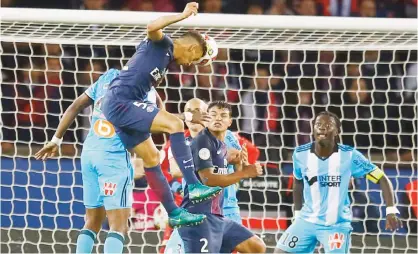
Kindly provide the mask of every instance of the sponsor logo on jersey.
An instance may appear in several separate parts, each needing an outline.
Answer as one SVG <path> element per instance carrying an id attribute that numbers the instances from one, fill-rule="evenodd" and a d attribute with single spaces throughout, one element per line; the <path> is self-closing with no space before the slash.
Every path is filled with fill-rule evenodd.
<path id="1" fill-rule="evenodd" d="M 329 234 L 329 238 L 328 245 L 329 243 L 329 248 L 331 251 L 335 249 L 341 249 L 344 244 L 344 234 L 335 232 L 337 233 L 334 233 L 330 235 Z"/>
<path id="2" fill-rule="evenodd" d="M 104 195 L 107 196 L 112 196 L 114 195 L 116 191 L 117 185 L 116 183 L 106 182 L 104 184 Z"/>
<path id="3" fill-rule="evenodd" d="M 309 178 L 306 176 L 305 175 L 305 179 L 308 183 L 311 187 L 314 183 L 319 182 L 319 186 L 322 187 L 340 187 L 341 180 L 341 176 L 325 175 L 322 175 L 318 176 L 314 176 L 310 178 Z"/>

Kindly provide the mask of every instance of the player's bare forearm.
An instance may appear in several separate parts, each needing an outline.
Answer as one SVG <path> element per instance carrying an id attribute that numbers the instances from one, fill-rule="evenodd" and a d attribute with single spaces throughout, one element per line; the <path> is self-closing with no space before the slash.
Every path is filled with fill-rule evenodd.
<path id="1" fill-rule="evenodd" d="M 238 183 L 241 179 L 248 178 L 244 171 L 238 171 L 231 174 L 224 175 L 216 174 L 213 173 L 213 168 L 206 168 L 208 169 L 199 170 L 199 175 L 202 180 L 203 184 L 213 187 L 217 186 L 221 187 L 225 187 Z"/>
<path id="2" fill-rule="evenodd" d="M 293 185 L 293 192 L 294 210 L 297 211 L 298 211 L 302 209 L 303 199 L 303 181 L 298 179 L 294 178 Z"/>
<path id="3" fill-rule="evenodd" d="M 163 16 L 153 21 L 147 25 L 147 35 L 149 39 L 153 41 L 157 41 L 161 40 L 163 35 L 162 30 L 164 28 L 174 23 L 176 23 L 187 18 L 183 13 L 180 14 Z"/>
<path id="4" fill-rule="evenodd" d="M 380 187 L 382 191 L 383 198 L 385 201 L 387 207 L 390 207 L 395 206 L 394 197 L 393 187 L 390 181 L 387 177 L 386 175 L 383 175 L 381 179 L 379 181 Z"/>
<path id="5" fill-rule="evenodd" d="M 90 97 L 89 97 L 84 93 L 76 99 L 67 109 L 64 114 L 60 122 L 56 131 L 55 135 L 58 139 L 63 137 L 65 133 L 74 121 L 80 112 L 86 108 L 87 107 L 93 104 L 93 102 Z"/>

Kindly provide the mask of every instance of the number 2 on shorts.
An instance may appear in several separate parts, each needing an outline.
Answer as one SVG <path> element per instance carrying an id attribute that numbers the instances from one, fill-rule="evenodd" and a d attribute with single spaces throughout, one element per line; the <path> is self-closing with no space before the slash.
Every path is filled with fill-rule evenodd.
<path id="1" fill-rule="evenodd" d="M 202 245 L 201 252 L 203 253 L 207 253 L 209 252 L 207 248 L 208 242 L 209 241 L 205 238 L 201 238 L 200 241 L 201 242 L 203 242 L 203 247 Z"/>

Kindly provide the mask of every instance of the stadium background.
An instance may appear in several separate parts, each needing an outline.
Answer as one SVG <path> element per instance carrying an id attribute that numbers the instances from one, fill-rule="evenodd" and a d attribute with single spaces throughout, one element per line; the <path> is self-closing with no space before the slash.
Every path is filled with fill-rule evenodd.
<path id="1" fill-rule="evenodd" d="M 417 176 L 416 154 L 417 144 L 416 78 L 417 60 L 416 51 L 319 51 L 222 49 L 212 67 L 200 68 L 181 68 L 171 65 L 165 82 L 158 90 L 170 112 L 178 112 L 189 98 L 198 97 L 207 101 L 219 99 L 233 103 L 235 121 L 232 128 L 255 143 L 261 150 L 260 160 L 266 165 L 266 177 L 241 182 L 239 197 L 243 216 L 250 219 L 252 230 L 263 233 L 268 246 L 274 246 L 278 229 L 290 224 L 292 199 L 289 189 L 292 169 L 290 157 L 295 146 L 310 141 L 311 120 L 315 113 L 327 109 L 343 117 L 343 143 L 355 146 L 383 168 L 394 185 L 399 205 L 406 227 L 394 237 L 384 234 L 382 202 L 377 186 L 362 180 L 354 181 L 351 196 L 355 204 L 353 208 L 355 218 L 354 227 L 356 246 L 368 245 L 363 250 L 395 251 L 416 250 L 417 214 L 407 194 Z M 134 47 L 93 46 L 13 43 L 2 42 L 2 89 L 1 232 L 1 252 L 66 252 L 73 247 L 77 229 L 82 227 L 84 210 L 82 203 L 81 177 L 78 157 L 89 122 L 86 111 L 65 135 L 66 144 L 62 146 L 63 159 L 50 161 L 45 164 L 27 158 L 51 138 L 58 123 L 59 115 L 92 83 L 109 67 L 119 68 L 134 52 Z M 232 1 L 206 0 L 201 2 L 200 11 L 207 13 L 238 13 L 280 15 L 321 15 L 369 17 L 416 18 L 416 1 L 375 1 L 371 0 L 349 1 L 350 5 L 330 9 L 331 1 L 313 0 Z M 147 11 L 181 11 L 187 1 L 133 1 L 90 0 L 80 1 L 3 1 L 2 6 L 25 7 Z M 140 226 L 133 231 L 131 252 L 154 252 L 159 240 L 158 231 Z M 136 180 L 136 192 L 143 193 L 146 186 L 145 178 Z M 164 136 L 153 136 L 158 145 L 164 144 Z M 43 86 L 29 86 L 29 84 L 48 84 Z M 372 235 L 383 231 L 378 238 Z"/>

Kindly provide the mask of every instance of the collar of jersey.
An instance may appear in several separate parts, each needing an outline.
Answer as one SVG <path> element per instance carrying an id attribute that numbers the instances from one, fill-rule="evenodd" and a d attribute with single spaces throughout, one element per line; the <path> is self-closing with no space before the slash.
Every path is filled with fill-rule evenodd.
<path id="1" fill-rule="evenodd" d="M 338 145 L 335 145 L 334 148 L 333 152 L 327 157 L 322 157 L 317 155 L 315 151 L 315 142 L 312 142 L 311 149 L 310 148 L 311 153 L 314 153 L 317 157 L 317 158 L 322 160 L 324 161 L 328 159 L 330 157 L 335 153 L 338 152 Z"/>

